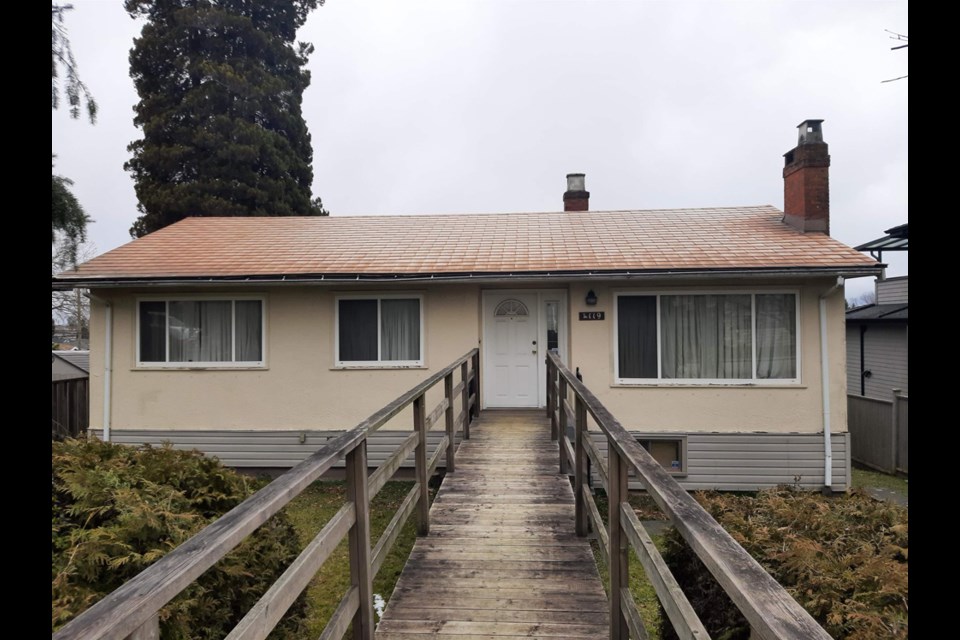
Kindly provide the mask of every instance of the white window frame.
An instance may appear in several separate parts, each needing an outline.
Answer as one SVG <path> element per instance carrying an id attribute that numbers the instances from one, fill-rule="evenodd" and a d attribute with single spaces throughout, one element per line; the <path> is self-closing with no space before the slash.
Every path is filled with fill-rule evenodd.
<path id="1" fill-rule="evenodd" d="M 266 297 L 262 295 L 238 295 L 220 294 L 199 295 L 149 296 L 136 297 L 134 311 L 136 331 L 134 337 L 135 343 L 136 369 L 231 369 L 266 368 L 267 345 L 266 341 L 267 331 L 267 304 Z M 256 361 L 208 361 L 174 362 L 169 361 L 170 342 L 169 335 L 169 302 L 197 302 L 199 301 L 228 301 L 232 302 L 243 301 L 259 301 L 261 305 L 261 359 Z M 162 362 L 141 360 L 140 348 L 141 344 L 140 307 L 141 302 L 165 302 L 165 332 L 166 360 Z M 231 347 L 232 356 L 236 349 L 236 337 L 235 326 L 236 322 L 235 305 L 231 305 L 233 342 Z"/>
<path id="2" fill-rule="evenodd" d="M 785 288 L 768 289 L 758 288 L 737 289 L 657 290 L 633 290 L 615 291 L 613 308 L 614 322 L 612 327 L 614 380 L 617 385 L 674 386 L 706 386 L 711 385 L 734 386 L 774 386 L 797 385 L 801 383 L 801 356 L 802 351 L 801 338 L 801 293 L 799 289 Z M 751 378 L 716 379 L 712 378 L 662 378 L 661 309 L 661 296 L 681 296 L 710 295 L 751 295 Z M 756 295 L 768 295 L 770 294 L 791 294 L 795 296 L 795 325 L 796 329 L 795 344 L 795 364 L 796 378 L 760 379 L 756 378 Z M 619 300 L 620 296 L 651 296 L 656 298 L 656 310 L 657 378 L 621 378 L 619 370 Z"/>
<path id="3" fill-rule="evenodd" d="M 352 293 L 336 295 L 334 302 L 334 336 L 335 368 L 377 368 L 384 369 L 407 368 L 424 368 L 425 336 L 425 314 L 424 297 L 422 293 Z M 419 301 L 419 358 L 415 360 L 388 360 L 362 361 L 344 361 L 340 359 L 339 328 L 340 323 L 339 314 L 339 305 L 341 300 L 377 300 L 377 347 L 378 359 L 382 351 L 381 310 L 381 301 L 386 299 L 415 299 Z"/>

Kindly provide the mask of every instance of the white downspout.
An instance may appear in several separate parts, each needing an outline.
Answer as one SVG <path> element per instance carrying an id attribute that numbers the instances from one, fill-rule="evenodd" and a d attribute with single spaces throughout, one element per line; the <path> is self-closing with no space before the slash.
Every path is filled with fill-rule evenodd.
<path id="1" fill-rule="evenodd" d="M 104 375 L 104 395 L 103 418 L 103 433 L 105 442 L 110 442 L 111 412 L 112 362 L 112 303 L 109 301 L 105 301 L 105 338 Z"/>
<path id="2" fill-rule="evenodd" d="M 824 486 L 823 490 L 824 494 L 832 492 L 832 455 L 831 434 L 828 349 L 827 336 L 827 298 L 843 286 L 844 278 L 839 275 L 836 283 L 819 297 L 820 342 L 821 352 L 821 376 L 824 438 Z"/>
<path id="3" fill-rule="evenodd" d="M 110 442 L 111 411 L 112 349 L 112 304 L 110 301 L 88 293 L 88 297 L 92 300 L 96 300 L 104 304 L 105 322 L 104 378 L 103 411 L 103 441 Z"/>

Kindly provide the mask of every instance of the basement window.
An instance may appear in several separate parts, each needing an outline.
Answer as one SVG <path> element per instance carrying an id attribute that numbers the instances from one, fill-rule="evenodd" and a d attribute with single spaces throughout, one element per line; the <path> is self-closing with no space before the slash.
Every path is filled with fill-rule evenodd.
<path id="1" fill-rule="evenodd" d="M 637 442 L 646 449 L 657 462 L 673 475 L 687 475 L 686 461 L 687 457 L 687 443 L 685 437 L 642 436 L 637 438 Z"/>

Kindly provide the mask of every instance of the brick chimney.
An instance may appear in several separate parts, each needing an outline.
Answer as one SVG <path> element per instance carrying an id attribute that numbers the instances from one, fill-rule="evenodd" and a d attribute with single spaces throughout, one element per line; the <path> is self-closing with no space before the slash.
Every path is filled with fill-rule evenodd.
<path id="1" fill-rule="evenodd" d="M 585 190 L 585 174 L 579 173 L 567 174 L 567 190 L 563 195 L 564 207 L 564 211 L 589 211 L 589 192 Z"/>
<path id="2" fill-rule="evenodd" d="M 784 222 L 803 232 L 817 231 L 829 234 L 829 182 L 828 177 L 830 162 L 827 145 L 823 140 L 821 124 L 824 120 L 812 119 L 803 121 L 799 126 L 799 138 L 797 147 L 783 155 L 786 161 L 783 169 L 784 187 Z"/>

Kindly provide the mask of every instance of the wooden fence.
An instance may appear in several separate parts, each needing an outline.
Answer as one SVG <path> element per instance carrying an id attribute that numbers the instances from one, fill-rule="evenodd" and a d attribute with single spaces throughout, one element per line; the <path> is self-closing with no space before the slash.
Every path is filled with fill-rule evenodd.
<path id="1" fill-rule="evenodd" d="M 853 395 L 848 395 L 848 427 L 850 434 L 852 460 L 869 467 L 888 473 L 908 473 L 908 396 L 903 395 L 899 389 L 894 389 L 890 400 Z"/>
<path id="2" fill-rule="evenodd" d="M 86 434 L 89 421 L 89 378 L 76 378 L 74 379 L 56 380 L 52 382 L 52 438 L 58 440 L 68 437 L 77 438 Z"/>
<path id="3" fill-rule="evenodd" d="M 633 548 L 679 638 L 709 638 L 708 634 L 627 499 L 628 477 L 631 470 L 752 626 L 755 635 L 766 640 L 830 640 L 823 628 L 703 509 L 621 425 L 578 378 L 565 367 L 556 354 L 547 355 L 547 412 L 551 422 L 551 436 L 559 441 L 559 461 L 561 473 L 573 474 L 576 505 L 575 523 L 577 535 L 586 536 L 592 528 L 609 567 L 610 590 L 610 640 L 649 637 L 629 588 L 629 548 Z M 589 460 L 609 498 L 608 524 L 604 524 L 587 481 Z M 608 440 L 608 455 L 605 461 L 587 433 L 588 415 Z M 567 435 L 569 425 L 575 429 L 572 444 Z"/>
<path id="4" fill-rule="evenodd" d="M 356 639 L 372 640 L 374 628 L 372 581 L 408 518 L 416 511 L 419 535 L 429 532 L 429 497 L 427 484 L 444 452 L 448 471 L 455 467 L 456 435 L 461 428 L 464 438 L 469 438 L 469 421 L 479 413 L 479 352 L 476 348 L 396 399 L 347 432 L 338 435 L 310 457 L 281 476 L 68 623 L 53 636 L 54 640 L 159 639 L 159 610 L 341 459 L 346 458 L 346 503 L 229 634 L 227 640 L 265 639 L 343 538 L 348 537 L 351 584 L 320 638 L 341 638 L 352 623 Z M 376 544 L 370 545 L 369 506 L 372 499 L 412 452 L 415 458 L 416 481 Z M 372 473 L 368 474 L 366 438 L 407 407 L 412 406 L 413 430 L 392 455 Z M 443 380 L 444 399 L 428 414 L 425 404 L 426 392 Z M 436 424 L 443 424 L 446 433 L 433 453 L 427 451 L 427 432 Z M 453 377 L 459 369 L 459 381 L 455 386 Z"/>

